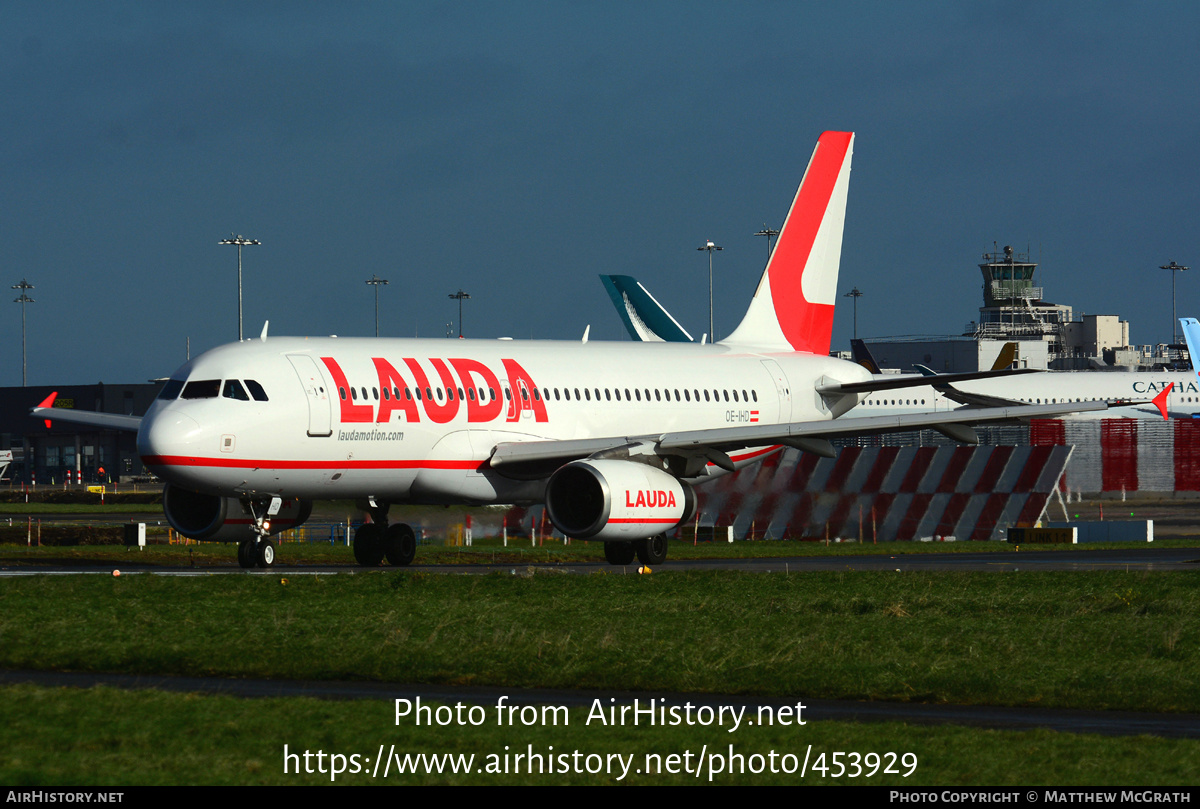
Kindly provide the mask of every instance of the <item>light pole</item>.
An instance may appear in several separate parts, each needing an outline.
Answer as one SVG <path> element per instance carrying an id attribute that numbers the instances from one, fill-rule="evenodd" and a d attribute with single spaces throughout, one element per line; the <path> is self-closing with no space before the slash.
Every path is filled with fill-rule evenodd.
<path id="1" fill-rule="evenodd" d="M 780 231 L 778 229 L 770 228 L 764 223 L 763 229 L 753 235 L 759 236 L 763 236 L 767 238 L 767 251 L 768 263 L 772 253 L 771 239 L 779 235 Z"/>
<path id="2" fill-rule="evenodd" d="M 29 285 L 24 278 L 21 283 L 17 285 L 13 285 L 12 288 L 21 290 L 20 296 L 13 301 L 21 303 L 22 315 L 22 387 L 27 386 L 26 335 L 26 319 L 25 304 L 37 302 L 26 294 L 26 290 L 34 289 L 34 285 Z"/>
<path id="3" fill-rule="evenodd" d="M 715 336 L 713 330 L 713 280 L 712 257 L 713 252 L 723 250 L 723 247 L 717 246 L 710 240 L 706 240 L 706 245 L 697 248 L 698 251 L 705 251 L 708 253 L 709 273 L 709 326 L 708 337 L 709 343 L 715 342 Z"/>
<path id="4" fill-rule="evenodd" d="M 232 233 L 230 238 L 221 241 L 217 244 L 226 245 L 236 245 L 238 248 L 238 338 L 239 342 L 243 340 L 242 267 L 242 246 L 252 246 L 261 244 L 258 240 L 252 239 L 248 239 L 240 235 L 233 235 Z"/>
<path id="5" fill-rule="evenodd" d="M 378 296 L 379 290 L 379 286 L 384 285 L 388 285 L 388 281 L 384 279 L 380 279 L 375 273 L 372 277 L 364 283 L 374 286 L 375 298 L 375 336 L 379 338 L 379 309 L 378 304 L 379 300 Z"/>
<path id="6" fill-rule="evenodd" d="M 1172 271 L 1172 344 L 1177 346 L 1180 342 L 1180 337 L 1178 331 L 1178 320 L 1176 316 L 1175 289 L 1175 281 L 1176 273 L 1190 269 L 1189 267 L 1178 265 L 1175 261 L 1171 261 L 1168 265 L 1161 265 L 1160 269 Z"/>
<path id="7" fill-rule="evenodd" d="M 459 338 L 463 338 L 462 321 L 462 301 L 465 299 L 470 299 L 470 295 L 466 293 L 460 288 L 457 292 L 447 295 L 451 299 L 457 299 L 459 307 L 459 315 L 458 319 L 459 329 Z"/>
<path id="8" fill-rule="evenodd" d="M 854 339 L 857 339 L 857 300 L 864 294 L 856 287 L 844 295 L 844 297 L 851 297 L 853 300 L 853 333 Z"/>

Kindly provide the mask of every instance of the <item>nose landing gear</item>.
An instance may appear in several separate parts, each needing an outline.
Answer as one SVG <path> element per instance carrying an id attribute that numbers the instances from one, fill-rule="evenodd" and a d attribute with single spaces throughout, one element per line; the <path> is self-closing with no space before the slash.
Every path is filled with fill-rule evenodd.
<path id="1" fill-rule="evenodd" d="M 248 501 L 247 506 L 254 521 L 250 528 L 254 536 L 239 543 L 237 554 L 239 566 L 245 569 L 257 567 L 265 569 L 271 567 L 275 560 L 275 544 L 269 539 L 270 517 L 278 513 L 282 502 L 280 497 L 273 497 L 266 509 L 261 511 L 257 510 L 253 501 Z"/>

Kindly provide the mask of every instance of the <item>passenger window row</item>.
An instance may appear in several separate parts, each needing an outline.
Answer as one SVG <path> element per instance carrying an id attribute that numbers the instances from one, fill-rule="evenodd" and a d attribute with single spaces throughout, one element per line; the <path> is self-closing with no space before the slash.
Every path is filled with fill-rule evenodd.
<path id="1" fill-rule="evenodd" d="M 556 388 L 533 388 L 532 398 L 537 401 L 550 401 L 551 395 L 555 401 L 602 401 L 611 401 L 700 402 L 702 396 L 704 402 L 758 403 L 757 390 L 699 389 L 655 389 L 605 388 L 602 393 L 600 388 Z M 456 393 L 459 400 L 476 400 L 476 389 L 457 387 L 435 388 L 427 387 L 423 389 L 406 387 L 402 390 L 405 400 L 454 400 Z M 362 387 L 351 386 L 348 394 L 345 387 L 339 387 L 339 396 L 344 400 L 349 396 L 352 401 L 379 400 L 381 395 L 379 387 Z M 486 392 L 483 388 L 478 388 L 478 401 L 484 402 L 498 398 L 495 390 L 489 387 Z M 399 387 L 382 388 L 382 398 L 399 400 L 402 394 Z M 531 393 L 522 385 L 520 389 L 522 399 L 528 401 Z M 506 400 L 511 400 L 512 394 L 509 388 L 503 388 Z"/>

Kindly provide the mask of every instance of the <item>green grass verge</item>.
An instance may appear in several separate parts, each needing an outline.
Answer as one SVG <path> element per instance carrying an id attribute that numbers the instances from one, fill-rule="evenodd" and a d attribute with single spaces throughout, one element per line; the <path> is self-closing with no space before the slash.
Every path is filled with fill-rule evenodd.
<path id="1" fill-rule="evenodd" d="M 635 575 L 440 576 L 410 572 L 331 576 L 99 577 L 35 577 L 0 580 L 0 666 L 16 668 L 465 684 L 530 687 L 656 690 L 1154 711 L 1200 711 L 1200 605 L 1195 598 L 1200 573 L 1064 573 L 1031 571 L 1016 573 L 846 573 L 752 574 L 706 572 Z"/>
<path id="2" fill-rule="evenodd" d="M 1084 545 L 1012 545 L 1000 542 L 969 542 L 939 543 L 897 542 L 873 544 L 770 540 L 728 543 L 702 542 L 696 545 L 679 541 L 669 542 L 669 560 L 704 559 L 772 558 L 799 556 L 898 556 L 935 553 L 987 553 L 1008 554 L 1041 552 L 1053 550 L 1100 550 L 1137 548 L 1135 543 L 1100 543 Z M 152 535 L 145 550 L 116 545 L 57 546 L 25 547 L 23 527 L 19 544 L 0 544 L 0 566 L 21 567 L 68 563 L 119 567 L 123 564 L 177 565 L 213 565 L 237 567 L 234 544 L 194 543 L 187 545 L 154 544 L 159 537 Z M 603 561 L 602 543 L 577 541 L 565 546 L 559 539 L 534 546 L 529 539 L 510 539 L 506 548 L 498 538 L 477 539 L 472 547 L 454 547 L 432 542 L 419 546 L 415 564 L 548 564 L 584 561 Z M 278 565 L 355 565 L 351 548 L 342 543 L 284 541 L 277 545 Z M 1195 548 L 1197 540 L 1174 539 L 1154 542 L 1152 548 Z"/>
<path id="3" fill-rule="evenodd" d="M 0 503 L 0 515 L 35 515 L 58 514 L 156 514 L 161 515 L 163 512 L 161 504 L 120 504 L 108 503 L 104 504 L 50 503 L 36 502 L 34 503 Z"/>
<path id="4" fill-rule="evenodd" d="M 479 725 L 417 726 L 406 718 L 396 724 L 394 704 L 389 700 L 327 701 L 301 698 L 255 699 L 99 688 L 85 690 L 11 686 L 0 688 L 0 783 L 25 786 L 71 785 L 424 784 L 633 784 L 713 784 L 972 785 L 1193 785 L 1200 741 L 1143 737 L 1109 737 L 1040 731 L 990 731 L 951 726 L 936 727 L 812 721 L 793 727 L 743 726 L 733 733 L 721 728 L 587 725 L 585 709 L 571 709 L 565 725 L 499 726 L 493 706 Z M 823 752 L 828 766 L 834 752 L 913 754 L 916 769 L 896 763 L 899 774 L 855 772 L 851 764 L 839 778 L 832 766 L 824 772 L 792 773 L 808 754 L 811 766 Z M 388 753 L 471 756 L 470 772 L 407 772 L 373 773 L 380 746 Z M 515 755 L 533 751 L 557 771 L 540 775 Z M 612 753 L 623 757 L 610 774 L 602 768 Z M 333 776 L 331 754 L 342 755 L 341 773 Z M 668 770 L 669 755 L 679 756 L 674 774 Z M 284 747 L 292 755 L 285 773 Z"/>

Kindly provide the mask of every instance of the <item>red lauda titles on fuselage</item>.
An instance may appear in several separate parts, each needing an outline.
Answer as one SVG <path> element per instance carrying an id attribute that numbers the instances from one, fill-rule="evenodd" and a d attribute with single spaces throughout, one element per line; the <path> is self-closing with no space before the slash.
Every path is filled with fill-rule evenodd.
<path id="1" fill-rule="evenodd" d="M 341 423 L 383 423 L 391 421 L 394 411 L 403 411 L 408 422 L 420 422 L 422 409 L 431 422 L 441 424 L 451 422 L 465 408 L 467 421 L 473 423 L 491 422 L 504 414 L 507 422 L 519 421 L 523 411 L 531 411 L 538 423 L 548 420 L 544 401 L 530 375 L 513 359 L 501 359 L 508 386 L 502 386 L 496 374 L 482 362 L 467 358 L 440 359 L 430 358 L 425 361 L 434 368 L 437 379 L 433 384 L 418 360 L 409 357 L 403 360 L 412 382 L 385 358 L 372 358 L 381 394 L 377 408 L 365 397 L 357 404 L 345 374 L 334 357 L 321 357 L 339 390 Z"/>
<path id="2" fill-rule="evenodd" d="M 673 492 L 660 490 L 637 490 L 636 493 L 626 490 L 626 508 L 676 508 L 676 500 Z"/>

